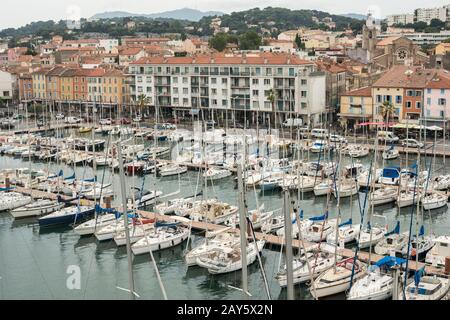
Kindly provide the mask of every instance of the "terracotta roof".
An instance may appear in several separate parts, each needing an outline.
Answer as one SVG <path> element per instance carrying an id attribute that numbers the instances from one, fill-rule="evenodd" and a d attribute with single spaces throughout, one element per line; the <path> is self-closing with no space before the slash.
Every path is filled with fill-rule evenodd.
<path id="1" fill-rule="evenodd" d="M 119 55 L 135 55 L 139 54 L 142 50 L 143 49 L 138 47 L 135 47 L 131 48 L 126 48 L 122 49 L 119 53 Z"/>
<path id="2" fill-rule="evenodd" d="M 361 88 L 349 91 L 344 93 L 342 96 L 356 96 L 367 97 L 371 97 L 372 95 L 372 88 L 370 87 L 364 87 L 362 88 Z"/>
<path id="3" fill-rule="evenodd" d="M 91 43 L 99 43 L 99 40 L 97 39 L 80 39 L 78 40 L 67 40 L 62 43 L 65 44 L 74 44 Z"/>
<path id="4" fill-rule="evenodd" d="M 105 70 L 101 68 L 97 68 L 93 69 L 86 69 L 86 76 L 89 77 L 101 77 L 105 74 Z"/>
<path id="5" fill-rule="evenodd" d="M 160 57 L 144 57 L 135 62 L 131 63 L 132 65 L 153 64 L 216 64 L 233 65 L 237 64 L 258 65 L 300 65 L 313 64 L 313 62 L 301 59 L 294 55 L 284 54 L 261 54 L 258 56 L 247 56 L 247 57 L 240 55 L 231 56 L 219 55 L 211 55 L 187 57 L 172 57 L 168 58 Z"/>
<path id="6" fill-rule="evenodd" d="M 435 75 L 432 79 L 427 82 L 426 87 L 426 88 L 435 89 L 450 89 L 450 74 L 447 74 L 447 76 L 445 76 L 440 72 L 440 73 Z"/>
<path id="7" fill-rule="evenodd" d="M 423 69 L 419 67 L 395 66 L 384 74 L 384 75 L 373 84 L 373 87 L 385 87 L 408 88 L 424 88 L 426 84 L 436 73 L 436 69 Z"/>
<path id="8" fill-rule="evenodd" d="M 384 46 L 392 44 L 393 42 L 394 41 L 402 37 L 400 36 L 393 36 L 380 40 L 377 44 L 377 46 Z"/>

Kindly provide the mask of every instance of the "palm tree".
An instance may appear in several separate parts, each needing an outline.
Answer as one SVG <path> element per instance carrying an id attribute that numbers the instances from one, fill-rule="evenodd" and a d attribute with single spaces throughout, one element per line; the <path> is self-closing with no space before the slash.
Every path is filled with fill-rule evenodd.
<path id="1" fill-rule="evenodd" d="M 137 97 L 137 104 L 139 112 L 139 113 L 142 117 L 143 113 L 143 110 L 147 104 L 148 105 L 150 103 L 150 99 L 144 94 L 142 94 Z"/>
<path id="2" fill-rule="evenodd" d="M 390 116 L 395 113 L 395 107 L 389 101 L 385 101 L 379 108 L 379 112 L 383 119 L 384 120 L 382 121 L 387 123 L 386 125 L 387 127 Z"/>
<path id="3" fill-rule="evenodd" d="M 275 107 L 275 103 L 277 96 L 276 92 L 272 89 L 270 89 L 269 91 L 268 89 L 267 95 L 266 97 L 269 102 L 271 102 L 272 108 L 272 112 L 274 112 L 275 118 L 274 120 L 275 124 L 275 129 L 276 127 L 276 123 L 277 119 L 276 116 L 277 112 Z"/>

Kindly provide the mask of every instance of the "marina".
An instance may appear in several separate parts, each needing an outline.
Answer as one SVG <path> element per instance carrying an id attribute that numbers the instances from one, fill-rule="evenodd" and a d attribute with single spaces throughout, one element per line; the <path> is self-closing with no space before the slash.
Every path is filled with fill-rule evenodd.
<path id="1" fill-rule="evenodd" d="M 286 139 L 271 135 L 267 141 L 267 132 L 256 132 L 260 139 L 250 140 L 251 132 L 226 129 L 205 130 L 193 122 L 193 131 L 181 129 L 155 133 L 154 129 L 135 128 L 122 137 L 105 136 L 99 130 L 84 132 L 72 127 L 58 127 L 55 131 L 58 138 L 39 137 L 31 130 L 24 134 L 2 135 L 0 163 L 4 192 L 15 192 L 36 199 L 50 199 L 55 205 L 43 202 L 34 206 L 60 211 L 50 214 L 30 208 L 29 217 L 15 219 L 7 210 L 0 213 L 2 231 L 0 237 L 21 237 L 26 242 L 22 244 L 22 254 L 34 262 L 27 267 L 41 289 L 31 294 L 53 296 L 63 288 L 48 280 L 52 277 L 47 269 L 43 270 L 47 254 L 36 247 L 43 241 L 53 258 L 64 246 L 64 258 L 78 263 L 87 275 L 85 291 L 66 298 L 99 297 L 98 285 L 110 288 L 101 297 L 127 300 L 128 295 L 116 287 L 127 288 L 127 279 L 100 274 L 100 267 L 110 270 L 113 266 L 122 273 L 128 268 L 123 218 L 113 219 L 124 210 L 120 189 L 125 180 L 127 209 L 134 213 L 129 224 L 135 286 L 139 295 L 149 299 L 163 299 L 158 280 L 164 283 L 170 299 L 208 298 L 236 299 L 243 294 L 231 288 L 242 286 L 239 244 L 220 242 L 208 248 L 211 258 L 199 258 L 197 266 L 187 266 L 183 257 L 188 250 L 200 246 L 210 234 L 232 233 L 237 237 L 243 232 L 235 226 L 240 223 L 239 165 L 245 164 L 242 178 L 248 210 L 248 217 L 259 230 L 247 231 L 248 251 L 248 289 L 255 299 L 275 298 L 285 299 L 287 294 L 286 283 L 280 286 L 278 276 L 288 248 L 284 232 L 283 213 L 286 194 L 291 200 L 291 214 L 302 212 L 302 240 L 296 236 L 298 229 L 294 217 L 290 246 L 296 253 L 318 247 L 322 253 L 338 257 L 345 271 L 354 256 L 359 232 L 358 262 L 374 264 L 385 257 L 374 253 L 377 226 L 366 229 L 367 219 L 359 217 L 366 209 L 372 219 L 383 215 L 385 224 L 380 234 L 380 240 L 398 223 L 403 230 L 409 225 L 414 206 L 423 208 L 417 197 L 408 205 L 397 204 L 397 196 L 403 189 L 419 194 L 428 192 L 432 184 L 433 193 L 446 200 L 445 205 L 435 205 L 436 209 L 425 209 L 421 221 L 428 235 L 446 235 L 450 224 L 447 204 L 450 184 L 445 184 L 445 160 L 437 152 L 420 155 L 415 149 L 400 151 L 400 159 L 385 160 L 381 156 L 383 146 L 362 147 L 371 151 L 360 156 L 329 148 L 325 151 L 309 152 L 309 142 L 294 138 Z M 399 172 L 394 180 L 382 170 L 372 171 L 376 178 L 372 180 L 368 170 L 374 160 L 377 166 L 392 166 L 399 162 L 413 167 L 421 159 L 435 168 L 433 175 L 441 177 L 434 183 L 431 178 L 411 175 L 412 170 Z M 345 293 L 321 288 L 318 293 L 303 280 L 295 286 L 295 299 L 333 298 L 344 299 Z M 442 262 L 438 266 L 433 262 L 426 264 L 424 256 L 419 260 L 412 258 L 408 264 L 409 273 L 424 270 L 427 275 L 446 276 Z M 80 229 L 83 222 L 92 217 L 107 214 L 111 215 L 98 228 L 110 228 L 108 235 L 99 237 L 101 231 L 88 225 Z M 358 234 L 344 241 L 346 245 L 328 246 L 339 223 L 340 237 L 355 229 Z M 230 269 L 221 269 L 211 264 L 213 255 L 224 256 L 236 256 L 237 262 L 223 261 Z M 0 292 L 5 298 L 29 297 L 28 293 L 7 289 L 9 281 Z M 1 239 L 2 250 L 8 254 L 8 263 L 16 263 L 5 239 Z M 121 146 L 125 176 L 121 176 L 117 141 L 127 143 Z M 378 195 L 374 191 L 392 190 L 393 198 L 389 201 Z M 153 264 L 148 262 L 149 249 L 154 257 L 161 280 L 156 276 Z M 258 217 L 264 212 L 272 212 L 270 218 L 258 224 Z M 64 278 L 64 270 L 50 269 L 55 275 Z M 64 214 L 56 203 L 61 201 L 68 205 Z M 254 241 L 258 242 L 261 258 L 255 252 Z M 361 219 L 361 223 L 356 230 L 352 224 Z M 344 229 L 345 223 L 350 217 L 350 228 Z M 372 205 L 373 194 L 380 199 Z M 167 139 L 147 139 L 148 135 Z M 315 189 L 323 184 L 323 193 Z M 40 154 L 53 155 L 43 159 Z M 166 210 L 161 215 L 157 210 Z M 372 245 L 363 245 L 370 240 Z M 56 236 L 60 240 L 52 243 Z"/>

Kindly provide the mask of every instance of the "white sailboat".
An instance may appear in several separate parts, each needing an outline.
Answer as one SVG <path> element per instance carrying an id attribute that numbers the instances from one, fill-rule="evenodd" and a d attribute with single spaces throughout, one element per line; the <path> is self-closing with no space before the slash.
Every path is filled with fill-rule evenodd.
<path id="1" fill-rule="evenodd" d="M 15 218 L 22 218 L 35 216 L 39 216 L 44 214 L 48 214 L 58 210 L 64 207 L 64 203 L 59 202 L 46 199 L 42 199 L 37 201 L 15 209 L 10 211 L 10 214 Z"/>

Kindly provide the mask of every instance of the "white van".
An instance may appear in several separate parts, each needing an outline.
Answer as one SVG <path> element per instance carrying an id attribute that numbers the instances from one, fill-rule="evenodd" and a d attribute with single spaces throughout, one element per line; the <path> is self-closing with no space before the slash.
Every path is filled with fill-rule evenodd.
<path id="1" fill-rule="evenodd" d="M 80 118 L 74 117 L 66 117 L 65 119 L 65 123 L 72 124 L 82 123 L 81 122 L 82 120 Z"/>
<path id="2" fill-rule="evenodd" d="M 387 131 L 378 131 L 377 136 L 378 140 L 381 141 L 385 141 L 388 143 L 396 143 L 399 141 L 399 137 L 395 136 L 393 132 Z"/>
<path id="3" fill-rule="evenodd" d="M 311 131 L 311 135 L 313 138 L 317 138 L 324 139 L 328 137 L 329 133 L 327 129 L 314 129 Z"/>
<path id="4" fill-rule="evenodd" d="M 287 118 L 283 123 L 283 127 L 299 127 L 303 125 L 303 120 L 301 118 L 297 118 L 291 119 L 293 118 Z"/>

